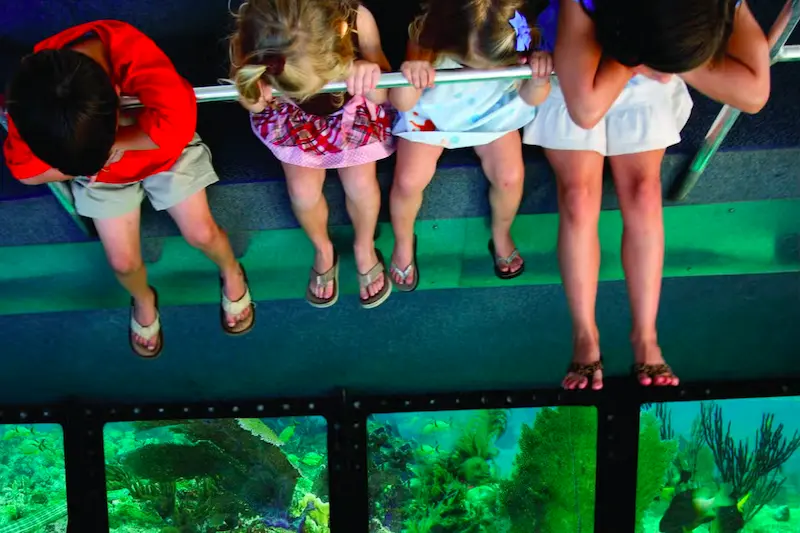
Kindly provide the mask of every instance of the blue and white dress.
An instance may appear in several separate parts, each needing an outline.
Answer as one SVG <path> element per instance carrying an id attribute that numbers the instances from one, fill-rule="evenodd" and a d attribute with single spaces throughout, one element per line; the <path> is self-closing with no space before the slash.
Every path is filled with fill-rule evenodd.
<path id="1" fill-rule="evenodd" d="M 518 89 L 521 82 L 512 80 L 501 80 L 439 85 L 424 90 L 417 104 L 412 110 L 399 114 L 393 129 L 394 136 L 416 142 L 452 148 L 474 147 L 488 144 L 511 132 L 519 129 L 533 120 L 538 108 L 529 105 L 519 96 Z M 456 69 L 464 67 L 453 59 L 442 57 L 433 65 L 438 69 Z"/>
<path id="2" fill-rule="evenodd" d="M 680 133 L 687 122 L 694 106 L 685 82 L 679 76 L 673 76 L 669 82 L 661 83 L 639 74 L 631 79 L 607 113 L 596 126 L 588 130 L 579 127 L 571 119 L 558 81 L 554 80 L 550 96 L 538 109 L 537 117 L 524 128 L 523 143 L 540 146 L 550 149 L 594 151 L 606 156 L 612 156 L 637 153 L 667 148 L 680 142 Z M 552 52 L 555 44 L 559 7 L 559 0 L 550 0 L 550 4 L 536 20 L 542 34 L 542 49 Z M 591 1 L 585 3 L 591 10 Z"/>

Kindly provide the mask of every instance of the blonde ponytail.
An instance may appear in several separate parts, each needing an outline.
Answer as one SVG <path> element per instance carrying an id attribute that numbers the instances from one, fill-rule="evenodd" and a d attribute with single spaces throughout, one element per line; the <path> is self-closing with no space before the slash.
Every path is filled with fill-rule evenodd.
<path id="1" fill-rule="evenodd" d="M 233 82 L 240 96 L 246 101 L 252 103 L 258 102 L 262 96 L 261 89 L 259 82 L 264 76 L 268 68 L 263 65 L 244 65 L 235 72 Z"/>

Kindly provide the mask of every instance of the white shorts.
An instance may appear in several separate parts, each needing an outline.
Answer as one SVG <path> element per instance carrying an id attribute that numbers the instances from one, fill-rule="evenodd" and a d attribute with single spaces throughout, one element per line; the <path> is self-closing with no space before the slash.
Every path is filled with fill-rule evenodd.
<path id="1" fill-rule="evenodd" d="M 538 109 L 537 117 L 524 128 L 523 143 L 558 150 L 594 151 L 606 156 L 612 156 L 637 153 L 667 148 L 680 142 L 680 133 L 688 120 L 693 104 L 685 82 L 677 76 L 673 76 L 670 82 L 663 84 L 642 76 L 637 76 L 624 89 L 607 113 L 594 128 L 587 130 L 576 125 L 569 115 L 560 86 L 554 81 L 550 96 Z"/>

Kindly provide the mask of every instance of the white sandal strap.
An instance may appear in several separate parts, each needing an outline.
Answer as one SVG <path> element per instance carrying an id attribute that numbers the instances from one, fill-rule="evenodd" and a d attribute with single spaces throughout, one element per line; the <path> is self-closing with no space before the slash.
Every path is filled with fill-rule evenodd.
<path id="1" fill-rule="evenodd" d="M 156 338 L 161 329 L 160 319 L 160 315 L 157 310 L 155 321 L 150 325 L 145 327 L 138 323 L 132 314 L 131 319 L 130 328 L 132 333 L 148 341 Z"/>
<path id="2" fill-rule="evenodd" d="M 227 315 L 234 316 L 238 316 L 251 306 L 252 302 L 249 287 L 247 287 L 244 296 L 237 301 L 233 302 L 222 292 L 222 308 Z"/>

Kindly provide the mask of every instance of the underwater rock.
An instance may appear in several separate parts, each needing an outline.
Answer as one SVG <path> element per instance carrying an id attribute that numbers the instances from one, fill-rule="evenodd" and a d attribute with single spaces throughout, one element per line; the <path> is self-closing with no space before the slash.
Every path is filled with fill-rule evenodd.
<path id="1" fill-rule="evenodd" d="M 776 509 L 773 514 L 773 520 L 780 522 L 788 522 L 790 519 L 790 511 L 788 506 L 784 505 Z"/>
<path id="2" fill-rule="evenodd" d="M 179 444 L 171 443 L 149 444 L 126 454 L 121 459 L 121 464 L 138 477 L 157 482 L 171 482 L 180 479 L 191 479 L 226 473 L 230 470 L 230 466 L 224 453 L 216 446 L 209 442 L 200 442 L 196 444 Z"/>

